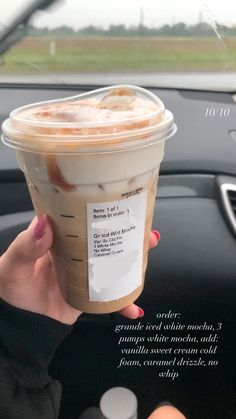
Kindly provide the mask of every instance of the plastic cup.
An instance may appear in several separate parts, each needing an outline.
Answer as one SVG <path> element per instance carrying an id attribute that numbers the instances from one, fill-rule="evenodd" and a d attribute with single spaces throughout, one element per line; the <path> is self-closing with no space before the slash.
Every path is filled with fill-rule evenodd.
<path id="1" fill-rule="evenodd" d="M 82 311 L 90 313 L 107 313 L 119 310 L 134 302 L 143 290 L 148 254 L 149 235 L 151 228 L 160 164 L 163 158 L 165 141 L 175 133 L 176 129 L 172 113 L 166 110 L 161 100 L 149 91 L 133 86 L 113 86 L 65 99 L 48 101 L 25 106 L 14 110 L 2 126 L 3 134 L 2 139 L 5 144 L 15 149 L 18 163 L 25 176 L 37 217 L 45 213 L 49 215 L 52 221 L 54 230 L 54 243 L 51 252 L 58 274 L 62 292 L 70 305 Z"/>

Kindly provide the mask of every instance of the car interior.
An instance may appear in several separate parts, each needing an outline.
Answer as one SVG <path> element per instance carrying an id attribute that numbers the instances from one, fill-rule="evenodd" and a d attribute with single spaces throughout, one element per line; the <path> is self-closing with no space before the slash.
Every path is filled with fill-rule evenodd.
<path id="1" fill-rule="evenodd" d="M 204 368 L 178 367 L 179 377 L 161 378 L 156 368 L 126 366 L 118 369 L 120 354 L 115 327 L 119 324 L 130 324 L 132 320 L 127 320 L 117 313 L 102 315 L 82 314 L 73 332 L 59 347 L 50 367 L 51 374 L 63 384 L 63 397 L 60 418 L 76 419 L 88 407 L 97 406 L 102 394 L 109 388 L 116 386 L 125 386 L 137 394 L 140 418 L 146 418 L 160 401 L 169 400 L 190 419 L 232 419 L 236 418 L 235 377 L 235 325 L 236 265 L 235 248 L 236 226 L 236 152 L 235 148 L 236 116 L 235 97 L 229 92 L 221 92 L 147 87 L 173 112 L 178 129 L 174 137 L 167 141 L 164 160 L 161 166 L 152 228 L 159 230 L 162 236 L 161 241 L 157 248 L 150 250 L 144 291 L 136 303 L 145 310 L 145 317 L 135 322 L 155 323 L 157 313 L 177 312 L 181 314 L 181 322 L 185 324 L 223 324 L 218 336 L 217 351 L 213 357 L 218 361 L 217 365 Z M 1 143 L 0 162 L 0 183 L 1 203 L 0 208 L 1 254 L 5 251 L 17 234 L 25 228 L 34 216 L 33 208 L 24 177 L 18 168 L 14 151 Z M 13 108 L 43 100 L 66 97 L 91 90 L 94 86 L 16 85 L 1 84 L 0 89 L 0 114 L 1 122 L 6 119 Z M 207 109 L 221 109 L 228 117 L 214 118 L 206 115 Z M 196 331 L 196 336 L 201 336 L 202 331 Z M 175 371 L 172 366 L 169 371 Z"/>
<path id="2" fill-rule="evenodd" d="M 77 1 L 37 0 L 18 2 L 7 0 L 5 8 L 2 0 L 0 9 L 0 125 L 8 118 L 11 111 L 21 106 L 48 100 L 66 98 L 110 85 L 135 84 L 147 89 L 157 96 L 173 114 L 177 129 L 175 135 L 166 141 L 164 157 L 160 167 L 152 228 L 161 232 L 161 240 L 157 247 L 150 249 L 144 289 L 136 304 L 144 310 L 144 316 L 132 321 L 117 312 L 109 314 L 82 314 L 74 325 L 74 330 L 58 347 L 49 369 L 50 375 L 62 384 L 62 400 L 59 419 L 84 419 L 83 412 L 90 407 L 98 407 L 103 393 L 114 387 L 126 387 L 136 395 L 138 403 L 138 415 L 127 418 L 116 416 L 120 419 L 146 419 L 159 403 L 170 402 L 188 419 L 236 419 L 236 303 L 236 146 L 235 21 L 233 17 L 235 6 L 231 0 L 226 0 L 220 7 L 220 2 L 181 2 L 166 1 L 163 5 L 149 0 L 131 3 L 121 0 L 117 4 L 103 0 L 92 4 Z M 14 150 L 0 141 L 0 256 L 5 252 L 16 236 L 28 226 L 35 214 L 24 174 L 20 171 Z M 58 3 L 67 4 L 68 10 L 56 13 Z M 49 15 L 43 14 L 51 5 L 56 6 Z"/>

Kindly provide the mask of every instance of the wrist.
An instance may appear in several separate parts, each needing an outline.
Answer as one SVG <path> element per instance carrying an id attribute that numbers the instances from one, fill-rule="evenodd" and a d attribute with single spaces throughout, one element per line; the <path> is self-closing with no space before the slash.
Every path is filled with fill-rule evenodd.
<path id="1" fill-rule="evenodd" d="M 59 322 L 43 315 L 16 308 L 4 301 L 0 299 L 0 356 L 6 360 L 13 373 L 21 384 L 32 388 L 45 385 L 50 379 L 47 370 L 50 363 L 54 355 L 56 349 L 62 341 L 73 329 L 73 327 Z"/>

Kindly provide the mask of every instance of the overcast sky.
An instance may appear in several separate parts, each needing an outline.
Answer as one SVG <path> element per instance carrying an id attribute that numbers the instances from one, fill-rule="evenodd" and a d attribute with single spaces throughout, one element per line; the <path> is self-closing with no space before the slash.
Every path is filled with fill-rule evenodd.
<path id="1" fill-rule="evenodd" d="M 32 20 L 33 24 L 41 27 L 45 26 L 54 27 L 66 24 L 72 26 L 76 29 L 90 24 L 103 26 L 107 27 L 111 23 L 116 24 L 137 25 L 143 18 L 143 23 L 149 26 L 160 26 L 166 23 L 172 24 L 181 21 L 191 24 L 198 22 L 200 17 L 205 21 L 210 18 L 224 24 L 229 25 L 236 24 L 236 0 L 207 0 L 203 1 L 199 0 L 89 0 L 58 0 L 58 6 L 53 6 L 50 10 L 43 12 L 38 12 Z M 6 24 L 19 9 L 33 1 L 31 0 L 0 0 L 0 25 Z"/>

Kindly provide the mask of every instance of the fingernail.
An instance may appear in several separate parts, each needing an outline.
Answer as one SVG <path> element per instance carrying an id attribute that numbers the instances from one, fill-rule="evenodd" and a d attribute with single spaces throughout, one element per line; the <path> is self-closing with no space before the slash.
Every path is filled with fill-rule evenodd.
<path id="1" fill-rule="evenodd" d="M 41 239 L 43 237 L 46 224 L 46 218 L 44 214 L 38 221 L 33 231 L 33 233 L 37 240 Z"/>
<path id="2" fill-rule="evenodd" d="M 139 313 L 138 317 L 143 317 L 144 316 L 144 312 L 143 309 L 138 307 L 138 311 Z"/>
<path id="3" fill-rule="evenodd" d="M 156 237 L 158 242 L 161 240 L 161 236 L 160 232 L 156 230 L 152 230 L 152 233 L 155 234 Z"/>
<path id="4" fill-rule="evenodd" d="M 169 401 L 164 401 L 160 402 L 158 405 L 157 403 L 156 409 L 162 407 L 167 406 L 176 407 Z"/>

